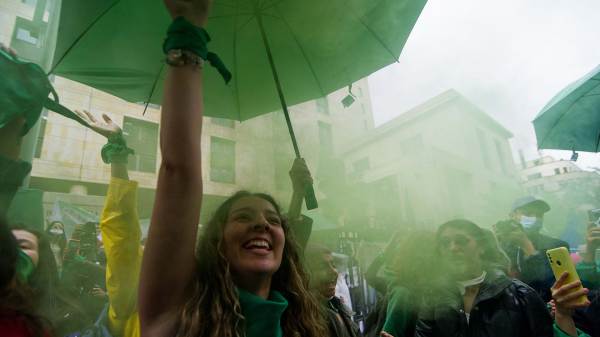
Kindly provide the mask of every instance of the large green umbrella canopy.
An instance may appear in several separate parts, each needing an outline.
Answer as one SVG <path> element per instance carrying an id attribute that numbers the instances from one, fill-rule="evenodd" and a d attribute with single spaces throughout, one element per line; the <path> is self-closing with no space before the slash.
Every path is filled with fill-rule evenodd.
<path id="1" fill-rule="evenodd" d="M 540 112 L 533 122 L 539 148 L 594 152 L 600 152 L 600 65 L 580 79 L 571 84 L 557 94 Z"/>
<path id="2" fill-rule="evenodd" d="M 296 156 L 301 157 L 287 108 L 287 104 L 294 104 L 325 95 L 396 61 L 424 5 L 427 0 L 304 0 L 216 0 L 207 29 L 214 39 L 208 48 L 218 54 L 233 73 L 233 82 L 226 86 L 216 71 L 205 71 L 205 112 L 207 116 L 244 120 L 282 108 L 284 113 Z M 62 7 L 53 72 L 57 74 L 107 92 L 132 102 L 161 103 L 164 57 L 161 47 L 170 20 L 160 0 L 98 0 L 94 2 L 74 0 L 65 0 Z M 312 186 L 308 186 L 306 193 L 307 209 L 318 207 Z"/>
<path id="3" fill-rule="evenodd" d="M 320 97 L 360 79 L 397 60 L 426 0 L 216 0 L 206 29 L 213 39 L 208 48 L 219 55 L 234 76 L 227 86 L 216 70 L 208 67 L 205 71 L 205 115 L 243 121 L 281 108 L 270 64 L 267 58 L 257 18 L 261 17 L 285 98 L 290 105 Z M 170 20 L 162 2 L 157 0 L 97 0 L 93 1 L 63 0 L 53 73 L 85 84 L 132 102 L 161 103 L 164 55 L 161 48 Z"/>

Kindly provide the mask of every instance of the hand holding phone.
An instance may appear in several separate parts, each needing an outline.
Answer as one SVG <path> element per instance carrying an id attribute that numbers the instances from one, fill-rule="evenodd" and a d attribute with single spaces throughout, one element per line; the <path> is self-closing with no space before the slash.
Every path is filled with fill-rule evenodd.
<path id="1" fill-rule="evenodd" d="M 583 305 L 589 302 L 581 284 L 581 282 L 567 248 L 563 247 L 553 249 L 545 251 L 549 260 L 554 276 L 557 281 L 553 288 L 553 292 L 558 288 L 568 284 L 570 286 L 562 292 L 565 292 L 571 296 L 571 294 L 578 293 L 575 298 L 568 300 L 577 305 Z"/>

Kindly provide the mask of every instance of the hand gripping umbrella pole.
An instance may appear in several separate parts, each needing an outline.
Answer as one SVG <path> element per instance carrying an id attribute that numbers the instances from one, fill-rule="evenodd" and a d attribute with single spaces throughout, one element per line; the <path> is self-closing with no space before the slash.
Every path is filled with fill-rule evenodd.
<path id="1" fill-rule="evenodd" d="M 273 58 L 271 50 L 265 31 L 261 15 L 259 11 L 257 11 L 257 20 L 267 56 L 277 90 L 279 98 L 293 146 L 296 157 L 301 158 L 300 153 L 287 106 L 275 64 Z M 307 184 L 305 191 L 305 198 L 306 206 L 309 210 L 318 208 L 318 204 L 312 184 Z"/>

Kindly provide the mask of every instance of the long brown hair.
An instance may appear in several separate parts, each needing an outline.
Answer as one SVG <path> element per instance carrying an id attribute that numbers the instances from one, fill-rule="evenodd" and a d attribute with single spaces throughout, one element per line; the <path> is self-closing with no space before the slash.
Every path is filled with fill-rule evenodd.
<path id="1" fill-rule="evenodd" d="M 0 316 L 6 315 L 23 321 L 31 336 L 38 337 L 42 337 L 44 333 L 51 331 L 49 322 L 45 319 L 35 310 L 36 306 L 33 300 L 34 295 L 30 288 L 19 280 L 16 280 L 17 264 L 19 249 L 16 238 L 13 235 L 3 219 L 0 219 Z"/>
<path id="2" fill-rule="evenodd" d="M 273 198 L 266 194 L 240 191 L 222 203 L 203 231 L 197 249 L 198 265 L 196 279 L 190 287 L 191 296 L 181 312 L 178 333 L 182 337 L 244 337 L 244 321 L 235 285 L 232 279 L 229 264 L 223 253 L 223 231 L 232 205 L 238 200 L 245 197 L 258 197 L 270 202 L 281 217 L 280 208 Z M 308 279 L 301 264 L 297 245 L 284 219 L 283 225 L 285 240 L 281 265 L 272 278 L 271 289 L 281 292 L 288 301 L 288 306 L 282 316 L 281 323 L 285 337 L 318 337 L 327 335 L 327 329 L 317 301 L 308 291 Z"/>
<path id="3" fill-rule="evenodd" d="M 410 290 L 413 295 L 420 296 L 435 283 L 439 281 L 441 266 L 435 252 L 435 233 L 423 230 L 419 230 L 408 233 L 399 241 L 391 267 L 395 275 L 393 282 L 393 286 L 401 286 Z"/>

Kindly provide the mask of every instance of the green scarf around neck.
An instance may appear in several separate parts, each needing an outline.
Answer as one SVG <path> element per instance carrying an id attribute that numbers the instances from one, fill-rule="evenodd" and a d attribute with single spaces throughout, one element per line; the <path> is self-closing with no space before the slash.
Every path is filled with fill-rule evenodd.
<path id="1" fill-rule="evenodd" d="M 283 331 L 281 325 L 281 317 L 288 305 L 287 301 L 279 291 L 271 291 L 268 299 L 264 299 L 254 294 L 238 288 L 239 299 L 243 315 L 245 318 L 245 329 L 246 337 L 283 337 Z"/>

